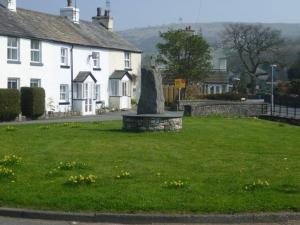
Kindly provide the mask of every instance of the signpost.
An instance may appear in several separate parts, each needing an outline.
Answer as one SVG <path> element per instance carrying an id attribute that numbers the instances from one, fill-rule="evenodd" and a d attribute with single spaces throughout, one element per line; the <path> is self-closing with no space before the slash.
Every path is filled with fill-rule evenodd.
<path id="1" fill-rule="evenodd" d="M 175 79 L 175 88 L 179 89 L 179 102 L 181 99 L 181 89 L 186 87 L 186 81 L 183 79 Z"/>
<path id="2" fill-rule="evenodd" d="M 181 98 L 181 89 L 186 87 L 186 81 L 183 79 L 175 79 L 175 88 L 179 89 L 179 97 L 178 95 L 179 99 L 178 100 L 177 111 L 179 110 L 179 106 Z"/>

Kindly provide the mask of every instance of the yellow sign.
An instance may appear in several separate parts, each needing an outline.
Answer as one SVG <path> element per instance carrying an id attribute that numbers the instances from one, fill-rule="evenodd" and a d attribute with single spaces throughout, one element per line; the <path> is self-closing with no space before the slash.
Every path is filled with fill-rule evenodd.
<path id="1" fill-rule="evenodd" d="M 175 88 L 181 89 L 186 87 L 186 81 L 183 79 L 175 79 Z"/>

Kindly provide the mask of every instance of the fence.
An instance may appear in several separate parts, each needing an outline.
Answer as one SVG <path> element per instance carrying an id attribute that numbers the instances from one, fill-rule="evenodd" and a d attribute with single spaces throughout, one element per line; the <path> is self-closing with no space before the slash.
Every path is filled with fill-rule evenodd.
<path id="1" fill-rule="evenodd" d="M 176 86 L 172 85 L 164 85 L 163 88 L 164 95 L 166 104 L 170 104 L 175 103 L 178 99 L 179 94 L 179 90 L 174 87 Z"/>
<path id="2" fill-rule="evenodd" d="M 266 96 L 264 101 L 269 103 L 269 113 L 272 115 L 287 118 L 291 118 L 300 119 L 300 97 L 282 96 L 275 96 L 274 99 L 274 105 L 272 109 L 271 104 L 271 98 L 270 96 Z"/>

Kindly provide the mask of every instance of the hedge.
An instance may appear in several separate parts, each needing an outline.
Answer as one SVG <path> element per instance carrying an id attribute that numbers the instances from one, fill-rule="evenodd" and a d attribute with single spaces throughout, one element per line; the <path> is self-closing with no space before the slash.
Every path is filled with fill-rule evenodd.
<path id="1" fill-rule="evenodd" d="M 18 90 L 14 89 L 0 89 L 0 121 L 8 121 L 15 120 L 16 118 L 20 113 L 20 94 Z"/>
<path id="2" fill-rule="evenodd" d="M 26 87 L 22 87 L 21 90 L 21 108 L 22 114 L 28 118 L 32 119 L 36 119 L 44 114 L 45 110 L 45 92 L 43 88 L 33 87 L 35 88 Z"/>
<path id="3" fill-rule="evenodd" d="M 213 100 L 217 100 L 234 101 L 240 101 L 241 99 L 242 98 L 246 96 L 243 96 L 243 95 L 231 92 L 227 93 L 219 94 L 211 94 L 203 96 L 204 99 Z"/>

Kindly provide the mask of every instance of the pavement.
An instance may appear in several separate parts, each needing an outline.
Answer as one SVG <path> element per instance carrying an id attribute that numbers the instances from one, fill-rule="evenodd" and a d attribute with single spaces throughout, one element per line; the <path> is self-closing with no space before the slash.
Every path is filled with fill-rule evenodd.
<path id="1" fill-rule="evenodd" d="M 53 118 L 37 120 L 24 121 L 20 122 L 16 121 L 10 122 L 4 122 L 0 123 L 0 127 L 2 125 L 14 125 L 33 124 L 46 124 L 57 123 L 76 122 L 86 122 L 105 121 L 109 121 L 120 120 L 122 119 L 122 115 L 134 112 L 132 111 L 119 111 L 117 112 L 111 112 L 104 114 L 100 115 L 88 116 L 78 116 L 62 118 Z"/>
<path id="2" fill-rule="evenodd" d="M 0 217 L 0 225 L 123 225 L 125 224 L 107 223 L 82 223 L 74 221 L 72 222 L 60 221 L 40 220 L 24 219 L 20 219 L 4 217 Z M 255 225 L 299 225 L 300 221 L 288 221 L 290 222 L 270 223 L 255 223 Z M 218 225 L 253 225 L 253 223 L 228 224 L 218 223 Z M 170 224 L 165 223 L 161 224 L 142 224 L 145 225 L 186 225 L 181 223 L 179 224 Z M 215 224 L 207 224 L 201 223 L 203 224 L 193 224 L 196 225 L 217 225 Z"/>

